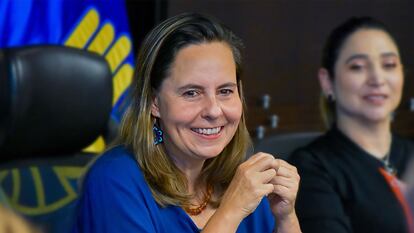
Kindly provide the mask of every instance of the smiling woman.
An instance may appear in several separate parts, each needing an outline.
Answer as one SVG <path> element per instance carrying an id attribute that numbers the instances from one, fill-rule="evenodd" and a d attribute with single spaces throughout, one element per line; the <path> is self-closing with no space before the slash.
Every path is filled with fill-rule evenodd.
<path id="1" fill-rule="evenodd" d="M 92 165 L 85 178 L 74 232 L 174 232 L 205 232 L 294 233 L 300 230 L 294 207 L 299 180 L 296 168 L 270 154 L 259 153 L 247 159 L 246 154 L 250 141 L 245 122 L 241 72 L 241 40 L 228 29 L 210 17 L 197 14 L 186 13 L 166 20 L 151 31 L 147 36 L 140 51 L 133 85 L 131 105 L 123 120 L 118 145 L 107 151 Z"/>
<path id="2" fill-rule="evenodd" d="M 202 165 L 201 161 L 217 156 L 231 140 L 237 129 L 242 115 L 242 104 L 238 92 L 235 65 L 231 49 L 224 42 L 212 42 L 198 45 L 191 45 L 179 51 L 173 63 L 169 76 L 161 85 L 154 100 L 152 107 L 152 115 L 158 118 L 165 133 L 165 146 L 167 154 L 172 157 L 179 169 L 184 172 L 194 170 L 194 164 Z"/>

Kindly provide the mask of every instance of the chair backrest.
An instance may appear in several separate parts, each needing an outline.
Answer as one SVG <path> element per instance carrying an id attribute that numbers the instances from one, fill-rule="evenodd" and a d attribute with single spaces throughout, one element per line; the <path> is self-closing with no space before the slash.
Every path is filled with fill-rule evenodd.
<path id="1" fill-rule="evenodd" d="M 112 92 L 112 82 L 110 70 L 104 58 L 92 53 L 77 49 L 60 46 L 33 46 L 29 47 L 3 49 L 0 53 L 0 107 L 0 161 L 8 158 L 41 156 L 54 154 L 58 152 L 62 154 L 75 152 L 87 145 L 106 129 L 111 108 Z"/>
<path id="2" fill-rule="evenodd" d="M 298 148 L 306 145 L 315 139 L 323 133 L 320 132 L 300 132 L 296 133 L 280 134 L 270 136 L 263 139 L 259 141 L 255 142 L 254 149 L 255 152 L 264 152 L 272 154 L 278 158 L 287 159 L 293 151 Z"/>
<path id="3" fill-rule="evenodd" d="M 45 232 L 69 232 L 73 212 L 77 198 L 77 180 L 83 173 L 85 166 L 94 155 L 82 153 L 82 149 L 93 142 L 98 136 L 104 134 L 109 122 L 112 105 L 112 76 L 108 64 L 104 58 L 96 54 L 78 49 L 60 46 L 38 46 L 9 48 L 0 50 L 0 189 L 3 189 L 7 204 L 21 214 L 43 227 Z"/>

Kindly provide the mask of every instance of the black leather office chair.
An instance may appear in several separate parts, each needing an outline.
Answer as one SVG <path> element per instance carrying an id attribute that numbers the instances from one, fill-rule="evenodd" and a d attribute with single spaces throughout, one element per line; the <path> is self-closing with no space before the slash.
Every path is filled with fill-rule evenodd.
<path id="1" fill-rule="evenodd" d="M 267 137 L 254 143 L 254 152 L 265 152 L 270 153 L 279 158 L 286 160 L 294 150 L 298 149 L 298 148 L 306 145 L 316 138 L 323 134 L 320 132 L 297 132 L 299 133 L 278 134 Z"/>
<path id="2" fill-rule="evenodd" d="M 43 227 L 45 232 L 69 232 L 73 213 L 77 198 L 77 180 L 82 174 L 86 165 L 95 155 L 82 152 L 83 148 L 91 143 L 100 135 L 106 134 L 112 105 L 112 78 L 110 69 L 105 59 L 98 55 L 82 50 L 60 46 L 30 46 L 32 47 L 9 48 L 0 51 L 0 187 L 5 194 L 6 204 L 31 220 Z"/>

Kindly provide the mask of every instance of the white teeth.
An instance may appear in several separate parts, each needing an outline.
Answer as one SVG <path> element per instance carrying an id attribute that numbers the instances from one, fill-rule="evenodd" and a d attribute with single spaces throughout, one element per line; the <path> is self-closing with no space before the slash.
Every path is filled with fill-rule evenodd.
<path id="1" fill-rule="evenodd" d="M 214 128 L 192 128 L 192 130 L 200 134 L 210 135 L 219 133 L 221 129 L 221 127 L 218 127 Z"/>

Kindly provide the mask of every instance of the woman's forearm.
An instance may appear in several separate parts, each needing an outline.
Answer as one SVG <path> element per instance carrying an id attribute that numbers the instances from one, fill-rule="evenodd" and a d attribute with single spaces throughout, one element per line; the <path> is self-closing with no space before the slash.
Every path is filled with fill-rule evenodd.
<path id="1" fill-rule="evenodd" d="M 209 220 L 202 231 L 202 233 L 232 233 L 236 232 L 240 224 L 243 219 L 243 216 L 239 216 L 230 210 L 226 210 L 228 209 L 221 207 L 223 208 L 218 208 L 211 218 Z"/>

